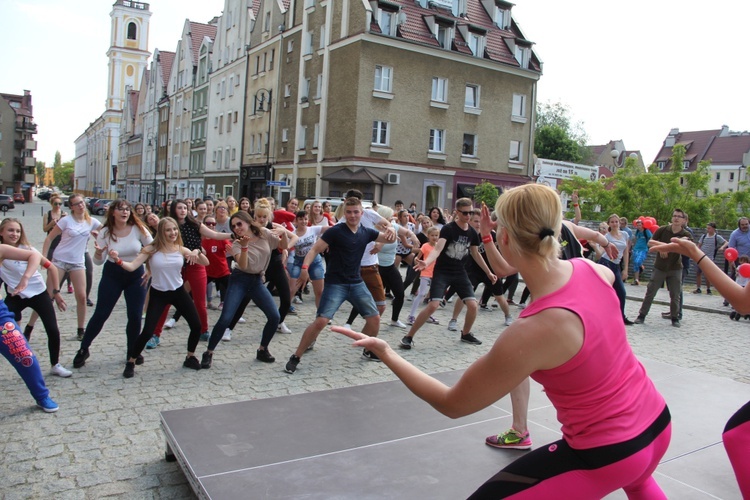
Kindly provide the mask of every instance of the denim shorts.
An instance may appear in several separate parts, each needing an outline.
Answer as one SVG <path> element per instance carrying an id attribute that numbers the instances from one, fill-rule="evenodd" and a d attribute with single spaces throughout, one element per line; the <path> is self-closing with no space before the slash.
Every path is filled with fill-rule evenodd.
<path id="1" fill-rule="evenodd" d="M 331 320 L 345 300 L 350 302 L 356 309 L 362 317 L 366 318 L 379 315 L 379 312 L 371 295 L 367 287 L 363 281 L 356 284 L 332 284 L 326 283 L 322 292 L 317 313 L 317 317 L 323 317 Z"/>
<path id="2" fill-rule="evenodd" d="M 310 279 L 314 281 L 324 279 L 325 275 L 325 271 L 323 265 L 323 261 L 320 255 L 318 254 L 310 265 L 308 271 Z M 291 278 L 295 279 L 299 278 L 301 271 L 301 267 L 304 261 L 304 256 L 302 257 L 295 256 L 293 260 L 288 260 L 287 265 L 287 269 Z"/>
<path id="3" fill-rule="evenodd" d="M 464 302 L 468 300 L 476 300 L 472 284 L 466 272 L 460 273 L 445 273 L 435 270 L 430 288 L 430 294 L 429 296 L 431 301 L 443 299 L 447 288 L 450 285 L 455 292 Z"/>
<path id="4" fill-rule="evenodd" d="M 85 262 L 77 263 L 68 263 L 53 259 L 52 262 L 55 266 L 65 272 L 69 272 L 79 270 L 85 270 Z"/>

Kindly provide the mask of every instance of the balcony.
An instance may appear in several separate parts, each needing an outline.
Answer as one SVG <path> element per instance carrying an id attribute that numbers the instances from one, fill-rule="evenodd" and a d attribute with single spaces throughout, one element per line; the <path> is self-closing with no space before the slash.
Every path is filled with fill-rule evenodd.
<path id="1" fill-rule="evenodd" d="M 25 119 L 16 123 L 16 130 L 24 131 L 32 133 L 37 133 L 37 125 L 29 120 Z"/>
<path id="2" fill-rule="evenodd" d="M 18 150 L 26 150 L 37 151 L 37 141 L 31 140 L 26 140 L 20 139 L 22 140 L 15 140 L 14 147 Z"/>
<path id="3" fill-rule="evenodd" d="M 14 157 L 14 166 L 24 168 L 34 168 L 36 165 L 36 159 L 32 157 Z"/>

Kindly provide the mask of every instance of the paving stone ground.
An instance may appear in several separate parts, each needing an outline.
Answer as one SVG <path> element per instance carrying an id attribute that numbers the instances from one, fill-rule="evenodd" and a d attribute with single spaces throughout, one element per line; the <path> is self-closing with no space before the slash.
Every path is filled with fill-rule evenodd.
<path id="1" fill-rule="evenodd" d="M 91 349 L 91 358 L 68 379 L 46 376 L 51 395 L 61 407 L 56 414 L 46 414 L 37 409 L 24 384 L 7 362 L 0 362 L 0 376 L 5 382 L 0 390 L 0 432 L 7 437 L 0 442 L 0 468 L 5 471 L 0 493 L 3 499 L 30 498 L 190 498 L 193 494 L 178 465 L 164 461 L 165 444 L 159 421 L 159 411 L 303 393 L 394 379 L 386 366 L 364 360 L 347 339 L 324 331 L 312 352 L 304 356 L 295 375 L 284 374 L 282 367 L 297 345 L 303 330 L 315 315 L 313 295 L 305 295 L 297 316 L 288 316 L 286 323 L 294 332 L 290 335 L 277 334 L 269 348 L 278 361 L 269 365 L 254 360 L 264 318 L 253 305 L 246 312 L 247 323 L 238 325 L 231 342 L 220 343 L 211 370 L 192 371 L 182 368 L 188 330 L 183 320 L 164 334 L 160 348 L 144 351 L 145 364 L 137 367 L 134 379 L 122 378 L 125 356 L 125 305 L 122 299 Z M 750 356 L 750 321 L 731 322 L 719 296 L 692 295 L 686 288 L 683 328 L 673 328 L 660 315 L 668 298 L 665 290 L 661 290 L 645 324 L 628 327 L 628 337 L 637 355 L 750 384 L 747 367 Z M 485 342 L 479 347 L 460 343 L 458 333 L 446 331 L 451 305 L 437 312 L 441 325 L 425 325 L 415 338 L 415 348 L 403 355 L 422 369 L 431 373 L 465 368 L 488 349 L 503 328 L 500 310 L 480 311 L 473 333 Z M 57 315 L 63 337 L 61 362 L 71 369 L 77 345 L 74 297 L 63 292 L 70 309 Z M 42 248 L 41 214 L 49 205 L 38 201 L 18 207 L 6 215 L 21 219 L 33 245 Z M 40 323 L 30 341 L 47 374 L 49 365 L 44 331 Z M 628 286 L 627 315 L 634 319 L 646 288 Z M 395 345 L 405 330 L 382 325 L 381 336 Z M 96 291 L 101 270 L 97 265 L 91 299 L 96 302 Z M 333 323 L 342 324 L 349 309 L 346 304 Z M 218 319 L 218 311 L 209 311 L 210 326 Z M 406 302 L 400 318 L 405 321 L 411 302 Z M 247 425 L 263 427 L 248 414 Z M 512 306 L 514 316 L 521 311 Z"/>

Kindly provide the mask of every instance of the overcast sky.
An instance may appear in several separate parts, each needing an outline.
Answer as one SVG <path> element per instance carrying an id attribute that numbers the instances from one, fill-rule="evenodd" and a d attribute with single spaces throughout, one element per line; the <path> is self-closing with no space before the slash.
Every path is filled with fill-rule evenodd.
<path id="1" fill-rule="evenodd" d="M 718 0 L 709 3 L 692 0 L 632 0 L 626 3 L 597 0 L 516 0 L 513 15 L 545 66 L 539 85 L 539 101 L 561 102 L 569 107 L 573 121 L 581 121 L 591 144 L 602 144 L 614 139 L 622 139 L 628 149 L 642 151 L 646 164 L 652 162 L 670 128 L 693 130 L 717 129 L 726 124 L 733 130 L 750 130 L 750 102 L 747 89 L 750 69 L 745 59 L 748 48 L 746 23 L 750 16 L 750 2 Z M 32 92 L 35 121 L 39 124 L 37 159 L 51 165 L 56 150 L 61 150 L 63 161 L 74 158 L 74 141 L 104 110 L 107 80 L 107 58 L 112 0 L 79 0 L 73 3 L 56 0 L 0 0 L 0 43 L 3 69 L 0 73 L 0 92 L 21 94 L 25 88 Z M 222 12 L 223 0 L 155 0 L 151 2 L 150 49 L 174 51 L 186 17 L 203 23 Z"/>

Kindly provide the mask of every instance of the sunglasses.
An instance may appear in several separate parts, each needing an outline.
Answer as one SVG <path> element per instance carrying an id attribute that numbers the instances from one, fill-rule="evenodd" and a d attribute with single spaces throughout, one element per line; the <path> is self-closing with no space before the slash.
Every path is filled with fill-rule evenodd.
<path id="1" fill-rule="evenodd" d="M 52 205 L 56 206 L 62 206 L 62 203 L 57 202 Z"/>
<path id="2" fill-rule="evenodd" d="M 475 211 L 471 210 L 469 211 L 457 211 L 460 213 L 465 216 L 471 216 L 475 214 Z"/>
<path id="3" fill-rule="evenodd" d="M 207 226 L 216 226 L 217 223 L 215 222 L 205 222 L 203 223 Z"/>
<path id="4" fill-rule="evenodd" d="M 231 226 L 234 230 L 234 228 L 238 228 L 242 227 L 242 223 L 240 222 L 236 223 L 231 225 L 233 226 Z"/>

